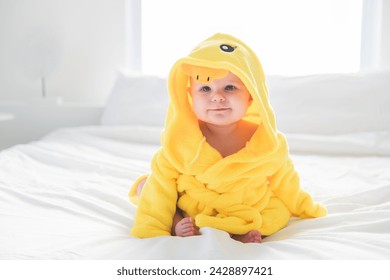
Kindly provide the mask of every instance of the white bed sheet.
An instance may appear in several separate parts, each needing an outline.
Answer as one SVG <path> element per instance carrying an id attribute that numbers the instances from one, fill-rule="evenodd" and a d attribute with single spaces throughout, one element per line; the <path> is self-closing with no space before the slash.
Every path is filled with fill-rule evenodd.
<path id="1" fill-rule="evenodd" d="M 209 228 L 203 228 L 201 236 L 187 237 L 160 237 L 140 240 L 129 236 L 136 209 L 128 200 L 127 193 L 133 181 L 141 174 L 148 172 L 151 157 L 157 148 L 160 129 L 156 127 L 134 125 L 119 127 L 83 127 L 58 130 L 39 141 L 14 147 L 0 152 L 0 259 L 266 259 L 270 260 L 289 259 L 390 259 L 390 156 L 362 156 L 307 154 L 291 154 L 300 175 L 303 188 L 312 194 L 315 200 L 322 202 L 328 207 L 329 213 L 325 218 L 303 220 L 293 219 L 286 228 L 266 239 L 260 244 L 243 244 L 233 240 L 224 232 Z"/>

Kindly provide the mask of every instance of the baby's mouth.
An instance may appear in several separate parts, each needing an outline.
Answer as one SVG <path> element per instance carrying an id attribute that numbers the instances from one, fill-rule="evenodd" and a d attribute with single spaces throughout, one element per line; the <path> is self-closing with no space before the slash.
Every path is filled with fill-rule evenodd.
<path id="1" fill-rule="evenodd" d="M 223 111 L 230 110 L 230 108 L 226 108 L 225 107 L 221 108 L 218 108 L 210 109 L 210 111 Z"/>

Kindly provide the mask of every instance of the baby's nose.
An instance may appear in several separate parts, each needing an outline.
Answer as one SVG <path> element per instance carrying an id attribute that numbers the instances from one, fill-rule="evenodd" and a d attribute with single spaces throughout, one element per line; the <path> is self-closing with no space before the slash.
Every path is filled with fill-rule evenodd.
<path id="1" fill-rule="evenodd" d="M 221 92 L 217 91 L 212 97 L 212 101 L 215 102 L 221 102 L 225 100 L 225 98 L 223 94 Z"/>

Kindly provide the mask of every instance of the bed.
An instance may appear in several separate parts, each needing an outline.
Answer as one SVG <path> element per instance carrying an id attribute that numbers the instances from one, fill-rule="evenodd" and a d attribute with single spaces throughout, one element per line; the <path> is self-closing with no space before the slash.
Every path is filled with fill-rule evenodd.
<path id="1" fill-rule="evenodd" d="M 320 75 L 300 77 L 267 77 L 271 101 L 275 110 L 279 127 L 287 136 L 292 157 L 304 188 L 318 201 L 326 205 L 330 214 L 320 219 L 292 219 L 287 227 L 267 238 L 260 244 L 243 244 L 232 239 L 224 232 L 209 228 L 203 228 L 199 237 L 159 237 L 139 240 L 129 235 L 136 209 L 128 200 L 127 194 L 132 183 L 139 175 L 149 171 L 151 157 L 158 147 L 167 103 L 165 80 L 157 77 L 119 74 L 98 125 L 62 128 L 54 131 L 37 141 L 12 147 L 0 152 L 0 260 L 52 259 L 103 260 L 131 259 L 136 260 L 160 259 L 209 260 L 245 259 L 250 260 L 339 260 L 352 259 L 389 260 L 390 253 L 390 71 L 365 73 Z"/>

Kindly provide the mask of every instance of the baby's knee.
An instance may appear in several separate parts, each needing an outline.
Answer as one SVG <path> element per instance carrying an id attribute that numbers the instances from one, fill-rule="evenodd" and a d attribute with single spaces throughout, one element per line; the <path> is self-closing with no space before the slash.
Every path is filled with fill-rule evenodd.
<path id="1" fill-rule="evenodd" d="M 137 196 L 140 197 L 142 190 L 147 178 L 142 179 L 138 184 L 137 187 Z"/>

